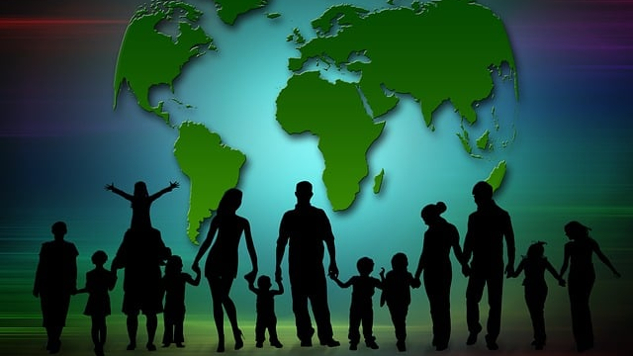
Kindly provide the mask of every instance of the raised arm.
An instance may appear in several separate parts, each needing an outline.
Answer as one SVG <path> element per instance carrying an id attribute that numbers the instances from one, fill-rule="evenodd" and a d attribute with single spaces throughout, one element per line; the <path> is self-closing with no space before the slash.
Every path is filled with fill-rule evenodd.
<path id="1" fill-rule="evenodd" d="M 149 197 L 150 201 L 153 201 L 157 199 L 163 195 L 168 192 L 170 192 L 174 189 L 179 187 L 179 183 L 176 181 L 170 182 L 170 185 L 167 187 L 154 194 Z"/>
<path id="2" fill-rule="evenodd" d="M 253 280 L 257 274 L 258 270 L 258 264 L 256 252 L 253 241 L 250 226 L 248 220 L 244 219 L 244 231 L 246 244 L 248 252 L 251 262 L 252 266 L 252 270 L 247 274 L 253 276 Z"/>
<path id="3" fill-rule="evenodd" d="M 594 252 L 595 252 L 598 257 L 612 272 L 617 278 L 620 278 L 620 274 L 615 268 L 607 257 L 601 250 L 599 246 L 595 240 L 592 240 L 592 244 Z"/>
<path id="4" fill-rule="evenodd" d="M 209 248 L 217 231 L 218 227 L 217 219 L 213 219 L 206 238 L 200 246 L 200 247 L 192 265 L 192 270 L 200 269 L 199 265 L 199 261 Z"/>
<path id="5" fill-rule="evenodd" d="M 109 184 L 108 183 L 105 187 L 105 190 L 110 191 L 130 201 L 133 199 L 133 196 L 115 187 L 113 183 Z"/>
<path id="6" fill-rule="evenodd" d="M 248 278 L 244 277 L 247 279 L 248 283 L 248 287 L 250 291 L 257 295 L 259 291 L 255 286 L 254 284 L 255 280 L 254 278 Z"/>
<path id="7" fill-rule="evenodd" d="M 284 288 L 282 283 L 281 280 L 278 280 L 277 282 L 278 290 L 273 290 L 273 295 L 282 295 L 284 292 Z"/>

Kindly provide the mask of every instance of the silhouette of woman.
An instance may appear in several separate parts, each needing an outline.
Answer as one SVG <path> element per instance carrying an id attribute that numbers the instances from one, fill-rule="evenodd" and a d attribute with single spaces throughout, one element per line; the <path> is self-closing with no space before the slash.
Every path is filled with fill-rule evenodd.
<path id="1" fill-rule="evenodd" d="M 242 333 L 238 326 L 235 306 L 229 295 L 232 284 L 237 274 L 238 266 L 238 245 L 242 234 L 244 234 L 253 270 L 245 276 L 247 280 L 257 275 L 257 258 L 251 234 L 250 226 L 248 220 L 235 214 L 240 205 L 242 200 L 242 192 L 235 188 L 227 190 L 221 200 L 215 217 L 212 221 L 207 237 L 200 247 L 193 264 L 193 269 L 199 268 L 199 262 L 203 255 L 210 249 L 205 266 L 205 276 L 209 283 L 213 304 L 214 319 L 218 334 L 218 341 L 217 352 L 224 352 L 224 332 L 223 319 L 225 310 L 231 325 L 235 341 L 235 351 L 243 347 Z M 212 247 L 211 245 L 217 232 L 217 237 Z"/>
<path id="2" fill-rule="evenodd" d="M 132 215 L 131 226 L 132 229 L 138 229 L 151 228 L 150 209 L 152 203 L 157 199 L 166 193 L 170 192 L 174 189 L 179 187 L 179 183 L 175 181 L 171 182 L 169 186 L 152 195 L 149 195 L 145 182 L 141 181 L 134 184 L 134 194 L 131 195 L 115 187 L 114 184 L 106 184 L 105 189 L 121 196 L 131 202 L 131 207 L 133 211 Z"/>
<path id="3" fill-rule="evenodd" d="M 89 297 L 84 312 L 85 315 L 91 316 L 92 327 L 91 328 L 91 335 L 94 345 L 94 351 L 97 356 L 104 356 L 104 345 L 106 341 L 107 333 L 106 317 L 111 314 L 111 307 L 109 293 L 114 287 L 117 279 L 115 274 L 103 267 L 106 262 L 108 257 L 104 251 L 98 250 L 93 254 L 91 259 L 96 268 L 86 273 L 86 283 L 85 287 L 77 291 L 77 293 L 88 293 Z"/>
<path id="4" fill-rule="evenodd" d="M 452 266 L 449 256 L 451 247 L 457 259 L 461 264 L 463 269 L 467 269 L 459 242 L 459 233 L 455 226 L 446 221 L 441 215 L 447 208 L 444 202 L 426 205 L 421 211 L 421 218 L 428 227 L 424 237 L 423 247 L 416 272 L 414 278 L 419 281 L 420 275 L 424 270 L 424 284 L 430 307 L 430 311 L 433 325 L 433 339 L 432 343 L 438 351 L 445 350 L 448 346 L 451 331 L 450 308 L 450 293 L 452 278 Z"/>
<path id="5" fill-rule="evenodd" d="M 618 279 L 621 275 L 602 252 L 597 242 L 589 236 L 589 228 L 576 221 L 571 221 L 565 225 L 565 233 L 571 241 L 566 244 L 564 250 L 564 261 L 560 271 L 561 279 L 564 275 L 569 265 L 570 269 L 568 280 L 568 290 L 571 307 L 572 329 L 578 352 L 582 352 L 593 348 L 594 340 L 589 303 L 589 298 L 595 279 L 595 273 L 592 261 L 592 256 L 594 252 L 598 257 L 613 273 Z"/>
<path id="6" fill-rule="evenodd" d="M 565 282 L 555 270 L 554 268 L 544 255 L 544 248 L 545 242 L 539 241 L 529 246 L 527 254 L 519 264 L 517 268 L 511 276 L 513 278 L 518 277 L 523 271 L 525 276 L 523 283 L 525 300 L 529 311 L 532 322 L 534 334 L 534 339 L 532 343 L 536 350 L 542 350 L 546 340 L 544 313 L 544 308 L 545 302 L 548 292 L 548 287 L 545 280 L 545 270 L 549 271 L 558 281 L 560 286 L 565 286 Z"/>

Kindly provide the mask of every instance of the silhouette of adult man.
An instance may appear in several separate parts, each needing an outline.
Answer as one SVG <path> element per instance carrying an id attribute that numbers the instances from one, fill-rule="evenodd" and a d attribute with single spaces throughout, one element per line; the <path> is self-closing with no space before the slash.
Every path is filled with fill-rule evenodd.
<path id="1" fill-rule="evenodd" d="M 469 335 L 466 344 L 471 345 L 476 343 L 478 334 L 482 329 L 479 312 L 479 303 L 482 298 L 484 287 L 487 287 L 489 310 L 487 325 L 487 334 L 485 338 L 488 349 L 493 350 L 498 349 L 497 340 L 500 330 L 502 294 L 504 269 L 503 248 L 503 242 L 505 238 L 507 253 L 507 265 L 504 272 L 510 277 L 514 273 L 515 249 L 514 234 L 509 214 L 497 205 L 493 199 L 493 187 L 483 180 L 474 185 L 472 193 L 478 209 L 469 216 L 467 233 L 464 244 L 464 259 L 466 263 L 471 262 L 469 279 L 466 292 L 467 306 L 467 320 Z"/>
<path id="2" fill-rule="evenodd" d="M 281 280 L 281 264 L 287 244 L 289 244 L 288 262 L 292 299 L 298 338 L 301 342 L 301 346 L 308 347 L 313 345 L 311 339 L 314 333 L 308 308 L 308 300 L 311 305 L 317 327 L 317 334 L 321 344 L 331 347 L 340 346 L 339 342 L 334 339 L 330 319 L 330 313 L 327 301 L 327 292 L 326 277 L 323 265 L 324 249 L 323 242 L 327 247 L 330 260 L 328 273 L 334 277 L 338 277 L 334 240 L 329 220 L 324 211 L 311 205 L 310 201 L 313 195 L 311 182 L 303 181 L 297 184 L 295 194 L 297 201 L 295 209 L 287 211 L 281 220 L 276 251 L 276 280 Z"/>
<path id="3" fill-rule="evenodd" d="M 68 228 L 64 222 L 58 221 L 52 225 L 51 231 L 54 236 L 54 240 L 42 244 L 40 252 L 33 290 L 33 295 L 40 298 L 41 307 L 43 318 L 43 325 L 46 329 L 48 340 L 46 348 L 51 354 L 59 352 L 61 345 L 60 337 L 67 317 L 71 295 L 76 292 L 77 272 L 76 260 L 78 252 L 74 244 L 63 240 Z"/>
<path id="4" fill-rule="evenodd" d="M 150 227 L 136 229 L 132 228 L 126 231 L 122 242 L 112 263 L 111 269 L 115 272 L 119 269 L 125 269 L 123 288 L 124 288 L 123 311 L 127 316 L 126 324 L 129 339 L 128 350 L 134 350 L 136 346 L 136 340 L 138 325 L 138 316 L 141 311 L 146 317 L 147 342 L 146 346 L 148 350 L 152 351 L 156 350 L 154 341 L 157 325 L 157 314 L 162 312 L 161 271 L 160 267 L 171 254 L 170 249 L 166 247 L 162 239 L 160 231 Z"/>

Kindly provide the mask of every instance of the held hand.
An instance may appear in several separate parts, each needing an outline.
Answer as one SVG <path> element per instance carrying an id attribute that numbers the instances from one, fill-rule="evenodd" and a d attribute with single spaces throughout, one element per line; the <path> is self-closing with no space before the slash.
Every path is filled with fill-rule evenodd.
<path id="1" fill-rule="evenodd" d="M 505 270 L 505 273 L 507 278 L 511 278 L 514 274 L 514 266 L 510 264 L 508 264 Z"/>
<path id="2" fill-rule="evenodd" d="M 275 281 L 277 282 L 281 282 L 282 280 L 282 272 L 280 267 L 278 266 L 275 271 Z"/>
<path id="3" fill-rule="evenodd" d="M 197 263 L 191 266 L 192 272 L 193 270 L 196 274 L 200 274 L 201 272 L 201 270 L 198 264 Z"/>
<path id="4" fill-rule="evenodd" d="M 257 272 L 256 270 L 252 270 L 251 272 L 247 273 L 244 277 L 249 283 L 253 283 L 254 282 L 256 278 Z"/>
<path id="5" fill-rule="evenodd" d="M 412 287 L 416 289 L 421 287 L 421 283 L 422 284 L 420 279 L 418 278 L 417 278 L 413 280 Z"/>
<path id="6" fill-rule="evenodd" d="M 466 263 L 465 262 L 462 266 L 462 273 L 465 277 L 469 277 L 471 273 L 471 269 L 469 265 Z"/>
<path id="7" fill-rule="evenodd" d="M 332 277 L 337 278 L 339 273 L 337 266 L 335 262 L 332 262 L 329 267 L 328 271 L 328 275 L 330 276 L 334 276 Z"/>
<path id="8" fill-rule="evenodd" d="M 564 287 L 566 287 L 566 282 L 565 280 L 561 278 L 558 282 L 559 286 Z"/>
<path id="9" fill-rule="evenodd" d="M 178 188 L 180 184 L 178 183 L 180 182 L 174 181 L 172 182 L 170 182 L 170 184 L 169 188 L 173 190 L 173 189 Z"/>
<path id="10" fill-rule="evenodd" d="M 114 184 L 112 183 L 108 184 L 106 184 L 104 188 L 107 191 L 113 191 L 114 187 Z"/>

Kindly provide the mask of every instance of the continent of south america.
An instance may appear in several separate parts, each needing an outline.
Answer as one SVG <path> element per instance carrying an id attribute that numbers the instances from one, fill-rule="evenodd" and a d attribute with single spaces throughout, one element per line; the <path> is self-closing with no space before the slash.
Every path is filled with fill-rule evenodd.
<path id="1" fill-rule="evenodd" d="M 360 190 L 360 183 L 368 174 L 367 152 L 382 133 L 385 123 L 374 123 L 372 117 L 368 114 L 355 84 L 337 81 L 333 84 L 321 78 L 318 72 L 304 72 L 306 73 L 293 75 L 288 81 L 287 85 L 279 94 L 276 101 L 277 106 L 276 119 L 288 134 L 298 134 L 309 132 L 319 138 L 318 147 L 324 158 L 325 166 L 322 178 L 327 190 L 327 195 L 335 211 L 344 210 L 351 206 Z"/>
<path id="2" fill-rule="evenodd" d="M 237 186 L 240 175 L 240 171 L 246 160 L 246 156 L 241 152 L 223 144 L 219 135 L 208 130 L 204 125 L 185 121 L 179 128 L 179 135 L 174 147 L 174 154 L 181 171 L 190 179 L 190 196 L 187 235 L 192 242 L 196 243 L 202 221 L 211 216 L 211 211 L 217 210 L 221 198 L 226 190 Z"/>

